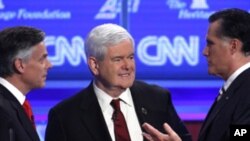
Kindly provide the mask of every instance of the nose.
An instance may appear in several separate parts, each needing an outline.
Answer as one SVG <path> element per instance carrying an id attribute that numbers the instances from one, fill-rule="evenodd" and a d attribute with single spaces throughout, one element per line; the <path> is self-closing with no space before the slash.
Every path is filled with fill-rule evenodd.
<path id="1" fill-rule="evenodd" d="M 209 48 L 205 47 L 202 52 L 202 53 L 204 56 L 208 56 L 208 49 Z"/>
<path id="2" fill-rule="evenodd" d="M 128 69 L 129 63 L 127 59 L 124 59 L 123 61 L 122 68 L 127 69 Z"/>
<path id="3" fill-rule="evenodd" d="M 128 58 L 127 58 L 123 60 L 123 63 L 122 68 L 125 69 L 129 69 L 133 66 L 134 62 L 134 61 Z"/>
<path id="4" fill-rule="evenodd" d="M 53 67 L 52 63 L 47 59 L 47 68 L 49 69 Z"/>

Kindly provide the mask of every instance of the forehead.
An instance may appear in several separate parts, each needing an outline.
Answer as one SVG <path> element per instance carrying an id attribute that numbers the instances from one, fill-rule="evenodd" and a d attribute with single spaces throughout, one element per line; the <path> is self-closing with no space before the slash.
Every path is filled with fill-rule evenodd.
<path id="1" fill-rule="evenodd" d="M 209 24 L 209 26 L 208 30 L 207 35 L 215 36 L 219 36 L 218 35 L 219 30 L 218 32 L 220 25 L 218 21 L 216 21 L 214 22 Z"/>
<path id="2" fill-rule="evenodd" d="M 112 55 L 113 54 L 119 54 L 128 53 L 132 53 L 134 52 L 134 48 L 132 42 L 129 40 L 124 40 L 119 43 L 115 45 L 108 47 L 108 50 L 107 48 L 108 53 Z"/>
<path id="3" fill-rule="evenodd" d="M 218 32 L 219 34 L 219 29 L 220 25 L 218 21 L 216 21 L 214 22 L 209 24 L 208 30 L 206 36 L 206 40 L 209 41 L 213 41 L 221 39 L 220 38 Z"/>

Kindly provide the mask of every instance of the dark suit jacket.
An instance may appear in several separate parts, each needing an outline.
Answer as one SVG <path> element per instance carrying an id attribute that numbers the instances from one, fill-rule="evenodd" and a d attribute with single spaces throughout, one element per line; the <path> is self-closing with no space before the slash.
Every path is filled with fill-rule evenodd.
<path id="1" fill-rule="evenodd" d="M 22 107 L 22 106 L 12 94 L 4 87 L 0 84 L 0 140 L 3 141 L 39 141 L 39 137 L 36 131 L 33 127 L 25 112 Z"/>
<path id="2" fill-rule="evenodd" d="M 49 115 L 45 138 L 46 141 L 108 141 L 112 141 L 107 127 L 99 105 L 98 101 L 94 92 L 92 82 L 88 87 L 69 99 L 66 100 L 60 103 L 50 110 Z M 161 131 L 163 131 L 163 123 L 165 122 L 169 123 L 172 128 L 182 137 L 184 141 L 188 141 L 191 140 L 191 137 L 178 116 L 173 106 L 169 92 L 159 87 L 155 86 L 151 86 L 142 82 L 135 82 L 130 89 L 132 94 L 133 101 L 136 108 L 136 112 L 140 123 L 148 122 Z"/>
<path id="3" fill-rule="evenodd" d="M 242 125 L 240 124 L 246 125 L 246 124 L 250 125 L 250 69 L 247 69 L 238 76 L 229 87 L 218 102 L 214 102 L 205 120 L 201 129 L 199 137 L 199 141 L 228 141 L 230 137 L 230 126 L 231 124 Z"/>

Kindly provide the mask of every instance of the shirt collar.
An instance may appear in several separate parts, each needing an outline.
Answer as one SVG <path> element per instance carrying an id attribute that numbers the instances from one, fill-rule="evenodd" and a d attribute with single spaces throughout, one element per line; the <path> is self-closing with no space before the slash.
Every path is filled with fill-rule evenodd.
<path id="1" fill-rule="evenodd" d="M 13 96 L 18 100 L 21 105 L 23 105 L 23 104 L 25 100 L 26 96 L 20 91 L 12 84 L 5 79 L 1 77 L 0 78 L 0 84 L 1 84 L 12 93 Z"/>
<path id="2" fill-rule="evenodd" d="M 131 93 L 129 88 L 127 88 L 119 97 L 121 100 L 122 101 L 126 104 L 130 106 L 132 106 L 132 100 Z"/>
<path id="3" fill-rule="evenodd" d="M 244 71 L 249 68 L 250 68 L 250 62 L 248 63 L 247 63 L 236 70 L 227 80 L 224 85 L 224 89 L 227 90 L 228 88 L 235 79 Z"/>
<path id="4" fill-rule="evenodd" d="M 123 91 L 119 97 L 115 98 L 112 97 L 105 92 L 99 88 L 97 87 L 95 83 L 93 83 L 93 85 L 94 91 L 96 95 L 101 108 L 104 113 L 111 105 L 110 106 L 110 102 L 114 99 L 116 99 L 120 98 L 122 102 L 129 106 L 133 106 L 132 99 L 131 93 L 129 88 L 127 88 L 124 92 Z"/>

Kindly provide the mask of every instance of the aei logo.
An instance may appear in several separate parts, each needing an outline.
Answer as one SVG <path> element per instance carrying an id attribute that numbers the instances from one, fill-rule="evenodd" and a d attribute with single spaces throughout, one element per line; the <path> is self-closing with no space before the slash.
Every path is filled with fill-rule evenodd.
<path id="1" fill-rule="evenodd" d="M 117 15 L 121 10 L 122 7 L 121 0 L 107 0 L 100 9 L 98 13 L 96 14 L 95 19 L 115 19 Z M 128 0 L 128 11 L 131 13 L 135 13 L 139 10 L 138 9 L 140 3 L 140 0 Z"/>

